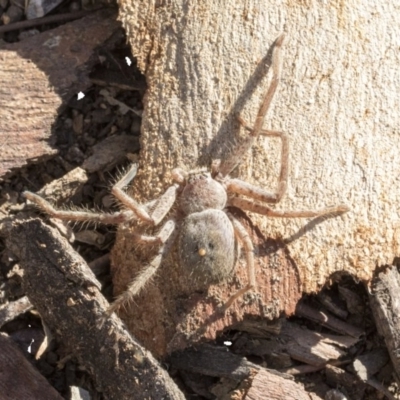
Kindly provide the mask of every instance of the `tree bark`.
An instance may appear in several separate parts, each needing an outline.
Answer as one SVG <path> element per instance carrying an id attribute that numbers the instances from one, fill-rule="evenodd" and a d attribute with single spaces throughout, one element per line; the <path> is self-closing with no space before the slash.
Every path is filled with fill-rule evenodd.
<path id="1" fill-rule="evenodd" d="M 252 222 L 261 230 L 246 222 L 256 248 L 258 289 L 256 297 L 239 300 L 223 317 L 215 314 L 216 305 L 247 282 L 242 259 L 237 267 L 236 276 L 231 282 L 210 288 L 206 294 L 191 293 L 191 288 L 184 282 L 174 257 L 164 263 L 157 278 L 145 290 L 125 316 L 128 326 L 158 355 L 205 336 L 212 339 L 217 332 L 249 315 L 273 318 L 283 313 L 293 313 L 295 303 L 304 291 L 308 293 L 318 290 L 334 272 L 345 271 L 362 280 L 369 281 L 377 265 L 389 264 L 400 251 L 399 214 L 393 211 L 399 202 L 398 168 L 400 83 L 398 40 L 400 36 L 400 14 L 394 0 L 388 0 L 383 3 L 350 1 L 345 3 L 311 1 L 294 3 L 225 0 L 196 2 L 177 0 L 165 2 L 120 0 L 120 18 L 125 28 L 134 54 L 148 84 L 142 130 L 142 147 L 139 172 L 131 192 L 138 201 L 147 201 L 157 197 L 171 184 L 170 171 L 176 167 L 190 169 L 209 165 L 212 159 L 225 158 L 231 146 L 245 135 L 236 120 L 237 112 L 252 124 L 267 84 L 266 74 L 272 42 L 281 33 L 286 31 L 282 81 L 265 125 L 267 129 L 283 130 L 290 136 L 290 180 L 287 194 L 276 209 L 314 209 L 346 203 L 352 210 L 341 217 L 311 220 L 269 218 L 251 215 Z M 279 162 L 279 142 L 262 137 L 233 173 L 247 181 L 268 189 L 276 188 Z M 138 252 L 133 243 L 121 231 L 113 256 L 116 292 L 120 293 L 146 263 L 146 255 Z"/>

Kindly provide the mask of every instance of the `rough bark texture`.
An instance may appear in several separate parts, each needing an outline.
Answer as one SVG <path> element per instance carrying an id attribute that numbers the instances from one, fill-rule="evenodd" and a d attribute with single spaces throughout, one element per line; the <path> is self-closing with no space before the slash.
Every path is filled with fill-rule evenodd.
<path id="1" fill-rule="evenodd" d="M 59 394 L 37 370 L 32 365 L 26 358 L 13 340 L 3 333 L 0 333 L 0 399 L 33 399 L 54 400 L 63 400 Z"/>
<path id="2" fill-rule="evenodd" d="M 44 225 L 40 220 L 31 220 L 16 224 L 9 234 L 7 244 L 12 252 L 17 255 L 24 273 L 23 284 L 28 297 L 52 332 L 61 339 L 72 356 L 78 359 L 81 366 L 92 374 L 99 389 L 107 399 L 149 398 L 154 399 L 184 399 L 183 395 L 169 376 L 159 365 L 149 352 L 145 349 L 129 334 L 119 318 L 104 318 L 108 304 L 99 291 L 100 284 L 82 258 L 71 248 L 66 239 L 62 238 L 56 230 Z"/>
<path id="3" fill-rule="evenodd" d="M 0 178 L 14 168 L 20 167 L 41 157 L 48 157 L 56 153 L 54 146 L 56 139 L 54 124 L 59 114 L 59 108 L 76 93 L 87 88 L 91 84 L 87 73 L 98 60 L 94 53 L 94 49 L 102 44 L 120 29 L 120 25 L 115 19 L 114 13 L 108 9 L 16 43 L 4 45 L 0 51 L 0 130 L 2 134 L 0 141 Z"/>
<path id="4" fill-rule="evenodd" d="M 379 273 L 372 282 L 372 290 L 370 296 L 370 301 L 371 307 L 379 333 L 384 337 L 387 348 L 397 376 L 400 376 L 400 322 L 399 318 L 400 312 L 400 304 L 399 300 L 400 286 L 400 274 L 397 267 L 393 266 Z"/>
<path id="5" fill-rule="evenodd" d="M 169 173 L 173 167 L 195 168 L 209 164 L 211 159 L 225 157 L 233 143 L 245 134 L 236 123 L 235 114 L 239 112 L 250 122 L 254 121 L 261 95 L 267 86 L 265 63 L 261 63 L 278 33 L 286 32 L 282 81 L 265 127 L 287 132 L 291 141 L 291 161 L 289 189 L 278 209 L 313 209 L 346 202 L 352 210 L 344 216 L 325 220 L 275 219 L 250 215 L 262 233 L 252 230 L 251 236 L 256 243 L 258 287 L 256 301 L 241 300 L 224 316 L 210 317 L 216 309 L 211 297 L 223 302 L 227 294 L 248 282 L 240 265 L 235 283 L 210 289 L 207 295 L 192 294 L 190 306 L 186 300 L 190 291 L 180 280 L 179 268 L 173 260 L 165 263 L 158 276 L 125 317 L 130 327 L 155 353 L 162 354 L 171 341 L 178 321 L 177 335 L 188 339 L 200 325 L 208 337 L 213 337 L 218 330 L 249 315 L 263 315 L 269 318 L 293 311 L 293 302 L 303 292 L 317 291 L 335 271 L 345 271 L 368 282 L 377 266 L 389 263 L 400 253 L 399 215 L 395 210 L 400 201 L 398 186 L 398 169 L 400 85 L 399 55 L 400 15 L 396 1 L 374 2 L 321 2 L 314 0 L 304 2 L 212 1 L 193 2 L 185 0 L 174 0 L 166 2 L 120 0 L 120 16 L 132 48 L 148 83 L 143 120 L 140 169 L 132 190 L 133 196 L 140 201 L 156 198 L 171 182 Z M 280 143 L 271 139 L 262 138 L 233 173 L 248 181 L 269 189 L 276 187 Z M 146 261 L 122 232 L 113 255 L 116 291 L 121 292 Z"/>

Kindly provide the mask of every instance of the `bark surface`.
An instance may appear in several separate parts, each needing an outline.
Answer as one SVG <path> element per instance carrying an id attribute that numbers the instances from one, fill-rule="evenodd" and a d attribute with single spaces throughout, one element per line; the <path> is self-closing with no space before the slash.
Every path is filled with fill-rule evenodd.
<path id="1" fill-rule="evenodd" d="M 173 256 L 161 268 L 158 276 L 145 290 L 125 316 L 130 328 L 158 355 L 179 346 L 196 332 L 211 337 L 226 326 L 251 314 L 272 318 L 283 312 L 291 313 L 302 292 L 317 291 L 333 273 L 345 271 L 364 281 L 369 281 L 377 265 L 389 264 L 400 251 L 400 219 L 396 210 L 400 200 L 398 159 L 399 135 L 400 78 L 399 61 L 400 14 L 395 1 L 337 2 L 322 3 L 314 0 L 304 2 L 214 1 L 193 2 L 182 0 L 165 2 L 120 0 L 120 16 L 135 56 L 148 84 L 143 121 L 140 169 L 131 192 L 138 201 L 147 201 L 160 195 L 171 182 L 169 172 L 176 167 L 190 169 L 208 165 L 212 159 L 225 157 L 234 143 L 246 134 L 240 129 L 235 116 L 239 112 L 251 125 L 268 82 L 269 49 L 277 35 L 286 31 L 282 80 L 265 125 L 267 129 L 283 130 L 289 135 L 291 146 L 290 182 L 287 194 L 276 209 L 314 209 L 346 203 L 352 211 L 340 217 L 320 220 L 276 219 L 250 215 L 259 230 L 251 228 L 251 236 L 256 245 L 258 296 L 239 301 L 223 316 L 213 316 L 216 305 L 239 287 L 248 283 L 241 259 L 232 282 L 209 290 L 206 294 L 191 293 L 181 276 Z M 261 138 L 233 174 L 269 190 L 276 187 L 279 163 L 279 141 Z M 120 293 L 144 265 L 147 258 L 136 249 L 125 233 L 120 233 L 113 257 L 116 292 Z"/>

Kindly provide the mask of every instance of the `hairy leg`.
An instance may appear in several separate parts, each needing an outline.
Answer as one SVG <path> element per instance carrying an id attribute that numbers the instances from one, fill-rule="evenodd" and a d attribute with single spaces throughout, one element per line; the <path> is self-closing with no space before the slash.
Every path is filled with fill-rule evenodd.
<path id="1" fill-rule="evenodd" d="M 223 178 L 227 176 L 238 164 L 241 160 L 244 154 L 250 149 L 261 132 L 265 118 L 280 80 L 281 70 L 280 52 L 284 38 L 284 33 L 275 40 L 272 56 L 272 62 L 271 66 L 273 73 L 271 82 L 260 106 L 254 125 L 246 139 L 238 146 L 234 150 L 225 161 L 220 164 L 219 172 Z"/>
<path id="2" fill-rule="evenodd" d="M 47 201 L 40 196 L 31 192 L 27 191 L 23 193 L 24 197 L 36 204 L 45 213 L 55 218 L 70 221 L 75 221 L 90 222 L 108 224 L 120 224 L 128 221 L 135 217 L 152 225 L 158 225 L 170 210 L 175 201 L 177 190 L 179 186 L 175 184 L 169 187 L 163 195 L 158 199 L 150 203 L 150 208 L 139 204 L 125 192 L 123 190 L 135 176 L 137 171 L 137 165 L 133 164 L 130 168 L 112 188 L 112 193 L 128 210 L 112 213 L 108 213 L 94 212 L 86 210 L 60 210 L 56 209 Z"/>
<path id="3" fill-rule="evenodd" d="M 288 137 L 284 132 L 263 130 L 259 133 L 264 136 L 273 137 L 279 137 L 282 143 L 281 152 L 281 162 L 280 173 L 278 181 L 278 187 L 275 193 L 269 192 L 261 188 L 238 179 L 232 179 L 228 178 L 224 181 L 228 192 L 245 195 L 246 196 L 263 202 L 272 203 L 277 203 L 281 200 L 285 193 L 287 188 L 289 165 L 289 141 Z M 247 130 L 252 131 L 241 118 L 239 118 L 241 123 Z"/>
<path id="4" fill-rule="evenodd" d="M 158 234 L 153 237 L 141 235 L 137 235 L 139 242 L 142 238 L 142 243 L 160 243 L 161 245 L 156 255 L 139 273 L 137 277 L 129 284 L 125 292 L 122 293 L 110 306 L 107 311 L 107 315 L 110 315 L 124 305 L 128 303 L 143 289 L 145 285 L 155 274 L 160 266 L 162 261 L 170 250 L 176 236 L 176 224 L 174 219 L 169 219 L 162 227 Z M 152 240 L 148 238 L 154 238 Z"/>
<path id="5" fill-rule="evenodd" d="M 31 192 L 26 191 L 22 195 L 33 203 L 45 213 L 55 218 L 70 221 L 78 221 L 98 223 L 109 224 L 118 224 L 126 222 L 133 218 L 133 214 L 131 211 L 123 211 L 112 213 L 98 213 L 84 210 L 80 211 L 70 210 L 57 210 L 47 201 L 40 196 Z"/>
<path id="6" fill-rule="evenodd" d="M 237 197 L 229 198 L 229 205 L 237 207 L 243 210 L 252 212 L 271 217 L 286 218 L 310 218 L 324 216 L 324 215 L 329 216 L 339 215 L 349 211 L 351 209 L 347 206 L 342 204 L 338 206 L 325 208 L 318 210 L 275 210 L 263 204 L 259 204 L 249 200 Z"/>
<path id="7" fill-rule="evenodd" d="M 227 214 L 232 223 L 237 239 L 241 242 L 246 254 L 246 261 L 248 272 L 249 283 L 243 288 L 239 290 L 229 298 L 227 302 L 223 306 L 224 310 L 228 309 L 233 303 L 235 301 L 248 291 L 256 288 L 256 284 L 254 264 L 254 248 L 252 242 L 248 233 L 242 224 L 235 218 L 231 214 Z"/>
<path id="8" fill-rule="evenodd" d="M 148 212 L 143 205 L 138 203 L 123 190 L 124 187 L 128 185 L 135 176 L 137 171 L 137 165 L 134 164 L 128 171 L 113 187 L 111 191 L 114 196 L 125 206 L 129 209 L 142 221 L 154 226 L 158 225 L 169 211 L 174 203 L 175 202 L 178 185 L 173 185 L 167 189 L 167 191 L 157 200 L 152 212 Z"/>

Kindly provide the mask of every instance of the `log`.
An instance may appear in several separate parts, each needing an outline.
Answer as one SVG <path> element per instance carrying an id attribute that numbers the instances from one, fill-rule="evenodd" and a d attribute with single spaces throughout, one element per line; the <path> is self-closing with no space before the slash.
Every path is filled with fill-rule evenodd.
<path id="1" fill-rule="evenodd" d="M 258 287 L 255 293 L 240 300 L 223 316 L 217 315 L 216 308 L 233 292 L 248 282 L 242 258 L 238 263 L 234 278 L 203 293 L 194 293 L 184 280 L 174 255 L 164 262 L 157 277 L 122 315 L 131 330 L 158 356 L 205 338 L 213 338 L 226 327 L 250 317 L 274 318 L 282 314 L 293 314 L 296 302 L 302 294 L 318 291 L 334 272 L 346 272 L 365 282 L 370 280 L 376 267 L 392 261 L 400 252 L 400 232 L 397 214 L 392 212 L 400 201 L 400 191 L 397 179 L 400 117 L 397 112 L 400 102 L 397 39 L 400 34 L 400 17 L 394 0 L 386 0 L 379 4 L 370 0 L 361 5 L 353 0 L 339 7 L 336 3 L 322 4 L 316 0 L 297 3 L 222 0 L 197 3 L 181 0 L 159 3 L 143 1 L 120 0 L 120 16 L 133 52 L 148 84 L 144 107 L 139 171 L 130 193 L 139 203 L 155 199 L 171 184 L 170 171 L 176 167 L 190 169 L 209 166 L 212 159 L 225 158 L 232 144 L 246 136 L 235 117 L 239 111 L 247 121 L 254 122 L 262 94 L 267 86 L 266 75 L 272 43 L 283 30 L 288 34 L 284 48 L 282 81 L 265 125 L 267 129 L 283 130 L 289 135 L 291 164 L 288 192 L 276 209 L 314 209 L 329 205 L 348 204 L 352 211 L 338 218 L 310 220 L 270 218 L 250 215 L 252 221 L 244 220 L 255 246 Z M 279 165 L 279 142 L 262 137 L 233 174 L 271 191 L 276 188 Z M 112 257 L 116 295 L 122 292 L 148 261 L 146 254 L 138 252 L 134 243 L 121 230 Z"/>
<path id="2" fill-rule="evenodd" d="M 67 241 L 56 230 L 45 225 L 37 219 L 16 223 L 11 231 L 6 242 L 10 249 L 20 260 L 20 265 L 24 272 L 23 286 L 29 299 L 52 332 L 65 346 L 71 355 L 77 358 L 80 365 L 92 374 L 98 389 L 108 399 L 148 398 L 157 399 L 184 399 L 183 395 L 169 376 L 147 350 L 140 345 L 138 341 L 129 334 L 118 317 L 104 318 L 108 303 L 100 293 L 100 284 L 82 258 L 72 249 Z"/>
<path id="3" fill-rule="evenodd" d="M 0 141 L 0 179 L 12 170 L 28 163 L 53 156 L 57 151 L 54 146 L 56 139 L 56 121 L 60 111 L 74 95 L 90 86 L 91 82 L 88 75 L 98 59 L 94 50 L 101 45 L 109 49 L 119 37 L 120 24 L 115 19 L 115 12 L 111 10 L 104 10 L 16 43 L 3 45 L 0 54 L 1 67 L 0 72 L 0 130 L 2 134 Z"/>

